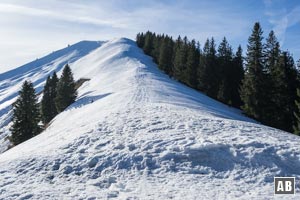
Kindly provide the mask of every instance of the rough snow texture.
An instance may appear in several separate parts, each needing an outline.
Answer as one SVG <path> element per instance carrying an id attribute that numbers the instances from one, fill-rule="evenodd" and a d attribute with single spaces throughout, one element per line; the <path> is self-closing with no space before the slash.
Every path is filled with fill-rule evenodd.
<path id="1" fill-rule="evenodd" d="M 0 155 L 0 199 L 238 199 L 273 199 L 273 176 L 296 176 L 296 181 L 300 181 L 300 137 L 261 125 L 250 119 L 243 116 L 240 111 L 221 104 L 173 80 L 158 70 L 149 57 L 145 56 L 132 40 L 118 39 L 103 43 L 100 47 L 70 64 L 76 78 L 91 78 L 80 87 L 77 101 L 53 120 L 49 128 L 41 134 L 11 149 Z M 298 183 L 295 195 L 285 196 L 289 199 L 299 199 L 300 193 Z M 18 86 L 12 84 L 2 91 L 9 92 Z M 29 76 L 32 80 L 40 70 Z M 49 72 L 55 69 L 49 65 Z"/>

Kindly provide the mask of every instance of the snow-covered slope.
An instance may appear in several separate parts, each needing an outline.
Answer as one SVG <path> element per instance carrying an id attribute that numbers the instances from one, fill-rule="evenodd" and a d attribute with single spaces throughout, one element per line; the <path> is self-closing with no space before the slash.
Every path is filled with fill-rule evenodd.
<path id="1" fill-rule="evenodd" d="M 100 47 L 70 64 L 76 79 L 83 78 L 92 79 L 80 86 L 78 100 L 53 120 L 49 128 L 41 134 L 11 149 L 0 155 L 0 199 L 236 199 L 273 199 L 273 176 L 294 176 L 300 180 L 300 137 L 261 125 L 252 120 L 241 115 L 239 110 L 230 108 L 207 97 L 171 79 L 166 75 L 160 72 L 150 59 L 131 40 L 122 38 L 103 43 Z M 297 195 L 288 196 L 289 199 L 299 199 L 299 185 L 297 185 Z M 13 84 L 5 90 L 9 91 L 15 88 Z"/>
<path id="2" fill-rule="evenodd" d="M 9 145 L 9 141 L 6 139 L 9 134 L 9 130 L 12 112 L 11 105 L 16 99 L 21 86 L 25 80 L 30 79 L 33 83 L 38 93 L 41 92 L 44 86 L 47 76 L 52 74 L 54 71 L 59 72 L 63 67 L 67 63 L 71 63 L 86 55 L 92 51 L 100 46 L 102 42 L 87 41 L 83 41 L 58 51 L 56 51 L 44 57 L 7 72 L 0 74 L 0 153 L 6 150 Z"/>

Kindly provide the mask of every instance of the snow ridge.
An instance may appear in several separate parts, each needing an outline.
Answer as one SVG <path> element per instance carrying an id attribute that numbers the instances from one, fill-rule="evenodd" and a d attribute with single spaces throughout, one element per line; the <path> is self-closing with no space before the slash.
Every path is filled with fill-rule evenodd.
<path id="1" fill-rule="evenodd" d="M 124 38 L 107 41 L 94 50 L 70 64 L 76 78 L 90 78 L 79 88 L 77 101 L 55 118 L 43 133 L 13 148 L 0 155 L 0 199 L 161 199 L 234 199 L 273 198 L 273 176 L 295 176 L 299 181 L 300 175 L 300 138 L 291 134 L 261 125 L 241 114 L 239 110 L 231 108 L 212 99 L 171 79 L 157 69 L 156 65 L 136 45 L 134 41 Z M 299 186 L 296 187 L 297 195 L 288 197 L 292 199 L 299 198 Z"/>
<path id="2" fill-rule="evenodd" d="M 9 133 L 9 123 L 11 119 L 12 111 L 11 105 L 16 99 L 19 91 L 24 81 L 28 79 L 31 80 L 34 85 L 37 92 L 41 92 L 44 86 L 47 76 L 52 74 L 54 71 L 59 72 L 63 68 L 65 64 L 74 62 L 80 58 L 86 55 L 92 51 L 100 46 L 103 42 L 89 41 L 83 41 L 54 52 L 44 57 L 7 72 L 0 74 L 0 141 L 0 153 L 6 150 L 9 143 L 6 138 Z"/>

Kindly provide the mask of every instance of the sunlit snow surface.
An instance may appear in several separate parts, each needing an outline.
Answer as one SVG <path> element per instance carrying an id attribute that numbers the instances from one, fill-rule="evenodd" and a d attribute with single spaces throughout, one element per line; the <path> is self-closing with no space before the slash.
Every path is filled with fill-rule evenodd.
<path id="1" fill-rule="evenodd" d="M 122 38 L 102 43 L 90 43 L 85 48 L 89 49 L 86 53 L 78 54 L 67 51 L 57 59 L 49 60 L 54 65 L 30 69 L 24 72 L 16 70 L 12 76 L 0 74 L 1 123 L 7 123 L 6 111 L 1 111 L 13 102 L 12 96 L 17 92 L 24 79 L 17 78 L 21 75 L 29 77 L 40 91 L 47 75 L 56 69 L 57 71 L 68 61 L 76 78 L 91 78 L 79 88 L 77 101 L 54 119 L 48 129 L 39 135 L 11 149 L 0 155 L 0 199 L 157 199 L 274 199 L 273 176 L 296 176 L 297 185 L 296 194 L 287 196 L 288 199 L 299 199 L 300 195 L 299 185 L 300 177 L 300 137 L 261 125 L 254 121 L 243 116 L 240 111 L 221 104 L 173 80 L 158 70 L 155 64 L 131 40 Z"/>
<path id="2" fill-rule="evenodd" d="M 48 75 L 52 75 L 54 71 L 58 72 L 61 71 L 65 64 L 73 62 L 86 55 L 101 45 L 101 42 L 83 41 L 58 51 L 52 53 L 44 57 L 7 72 L 0 74 L 0 154 L 8 148 L 9 142 L 6 138 L 9 134 L 9 130 L 12 112 L 11 105 L 16 99 L 19 91 L 22 85 L 25 80 L 29 80 L 33 83 L 35 87 L 37 92 L 40 93 L 43 88 Z"/>

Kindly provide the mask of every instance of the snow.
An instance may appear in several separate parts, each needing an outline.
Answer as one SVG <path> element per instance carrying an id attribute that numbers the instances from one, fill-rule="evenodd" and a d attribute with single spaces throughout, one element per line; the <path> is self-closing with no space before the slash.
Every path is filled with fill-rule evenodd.
<path id="1" fill-rule="evenodd" d="M 9 136 L 9 130 L 12 112 L 11 111 L 11 106 L 16 100 L 19 91 L 24 81 L 28 79 L 33 82 L 37 92 L 40 93 L 43 88 L 48 75 L 51 75 L 54 71 L 58 72 L 61 71 L 65 64 L 73 62 L 86 55 L 92 51 L 100 46 L 103 42 L 89 41 L 82 41 L 66 48 L 56 51 L 42 58 L 29 63 L 17 68 L 4 73 L 0 74 L 0 131 L 0 152 L 1 153 L 8 149 L 9 143 L 6 138 Z"/>
<path id="2" fill-rule="evenodd" d="M 74 72 L 75 79 L 90 78 L 79 88 L 77 101 L 55 118 L 43 133 L 5 152 L 0 155 L 0 199 L 238 199 L 269 199 L 276 198 L 273 193 L 273 176 L 295 176 L 298 182 L 300 178 L 300 137 L 262 125 L 242 115 L 239 110 L 231 108 L 212 99 L 171 79 L 159 71 L 154 63 L 129 39 L 121 38 L 105 42 L 83 55 L 69 64 Z M 53 64 L 42 76 L 39 70 L 29 76 L 33 79 L 40 80 L 40 87 L 46 75 L 58 67 Z M 22 79 L 2 89 L 0 94 L 16 91 L 16 84 L 21 85 Z M 287 199 L 299 199 L 300 189 L 298 183 L 295 196 L 290 194 Z M 66 57 L 71 55 L 67 53 L 58 60 L 70 61 Z M 10 82 L 4 77 L 1 81 Z M 21 72 L 25 76 L 29 73 Z M 17 71 L 13 76 L 18 76 Z M 1 122 L 7 118 L 1 118 Z M 1 105 L 7 101 L 2 101 Z"/>

